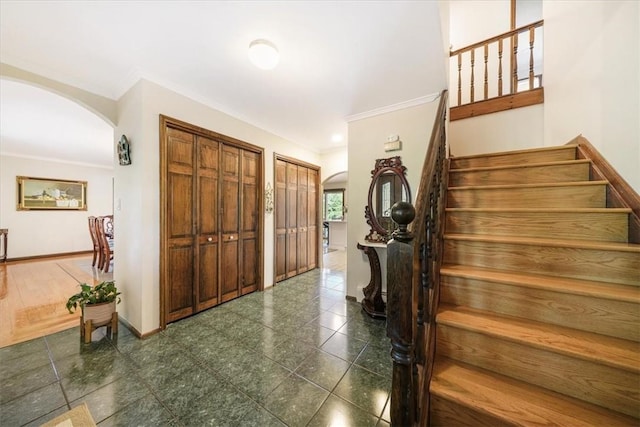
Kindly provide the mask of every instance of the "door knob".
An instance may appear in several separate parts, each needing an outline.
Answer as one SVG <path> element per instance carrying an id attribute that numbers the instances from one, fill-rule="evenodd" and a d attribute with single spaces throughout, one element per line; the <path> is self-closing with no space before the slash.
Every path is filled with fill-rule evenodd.
<path id="1" fill-rule="evenodd" d="M 212 237 L 208 237 L 207 240 L 209 242 L 213 241 L 213 238 Z"/>

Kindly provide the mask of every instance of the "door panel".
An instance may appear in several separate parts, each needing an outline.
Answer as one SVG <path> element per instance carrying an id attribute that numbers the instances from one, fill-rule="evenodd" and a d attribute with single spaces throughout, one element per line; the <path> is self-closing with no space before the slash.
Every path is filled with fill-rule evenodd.
<path id="1" fill-rule="evenodd" d="M 315 269 L 318 265 L 318 235 L 319 231 L 318 226 L 318 216 L 319 194 L 318 189 L 319 183 L 318 171 L 312 169 L 308 169 L 308 234 L 308 269 Z"/>
<path id="2" fill-rule="evenodd" d="M 286 278 L 287 242 L 287 235 L 288 231 L 286 222 L 287 210 L 286 200 L 287 196 L 287 182 L 286 180 L 287 166 L 286 162 L 276 159 L 275 164 L 275 192 L 274 203 L 276 243 L 275 244 L 275 280 L 276 282 Z"/>
<path id="3" fill-rule="evenodd" d="M 218 304 L 218 246 L 217 242 L 200 243 L 199 264 L 199 282 L 197 308 L 198 312 L 204 309 L 214 306 Z"/>
<path id="4" fill-rule="evenodd" d="M 298 166 L 287 162 L 287 198 L 286 202 L 287 206 L 287 254 L 286 277 L 291 277 L 296 275 L 298 266 L 297 261 L 298 248 L 297 243 L 298 220 L 297 215 L 298 195 Z"/>
<path id="5" fill-rule="evenodd" d="M 243 252 L 242 256 L 243 260 L 243 274 L 241 294 L 243 295 L 255 291 L 258 287 L 258 271 L 255 266 L 257 265 L 258 256 L 258 239 L 254 237 L 252 238 L 247 238 L 243 239 Z"/>
<path id="6" fill-rule="evenodd" d="M 193 247 L 187 239 L 184 245 L 169 248 L 169 256 L 172 261 L 169 266 L 169 282 L 171 286 L 167 296 L 166 309 L 167 321 L 173 321 L 189 315 L 193 313 Z"/>
<path id="7" fill-rule="evenodd" d="M 223 237 L 223 248 L 221 268 L 221 303 L 237 297 L 239 295 L 238 268 L 238 256 L 239 256 L 237 235 L 230 234 Z"/>
<path id="8" fill-rule="evenodd" d="M 240 210 L 240 149 L 223 144 L 222 153 L 222 247 L 221 274 L 221 293 L 222 301 L 233 299 L 239 295 L 239 274 L 240 254 L 238 245 L 240 220 L 239 216 Z"/>
<path id="9" fill-rule="evenodd" d="M 175 129 L 167 129 L 167 150 L 166 212 L 167 224 L 165 229 L 167 257 L 171 260 L 166 271 L 168 279 L 168 284 L 165 288 L 165 313 L 167 321 L 172 321 L 192 314 L 194 305 L 193 296 L 194 270 L 193 265 L 194 255 L 193 251 L 194 239 L 194 213 L 192 208 L 194 199 L 193 156 L 195 138 L 189 133 Z"/>
<path id="10" fill-rule="evenodd" d="M 308 270 L 308 238 L 307 234 L 308 216 L 308 168 L 300 166 L 298 168 L 298 202 L 297 209 L 298 227 L 297 231 L 298 235 L 297 243 L 298 247 L 298 253 L 297 260 L 298 266 L 297 273 L 299 274 Z"/>
<path id="11" fill-rule="evenodd" d="M 219 142 L 202 137 L 197 137 L 197 167 L 198 183 L 198 219 L 197 236 L 198 248 L 197 259 L 194 264 L 200 266 L 196 271 L 196 278 L 198 286 L 196 290 L 196 312 L 213 306 L 219 303 L 218 296 L 218 210 Z"/>
<path id="12" fill-rule="evenodd" d="M 258 186 L 260 182 L 261 168 L 259 154 L 243 150 L 242 155 L 243 160 L 241 173 L 242 177 L 242 207 L 241 211 L 243 224 L 241 236 L 242 244 L 242 252 L 240 255 L 240 262 L 242 266 L 241 289 L 241 294 L 245 294 L 252 291 L 256 290 L 260 275 L 258 257 L 258 226 L 259 204 Z"/>

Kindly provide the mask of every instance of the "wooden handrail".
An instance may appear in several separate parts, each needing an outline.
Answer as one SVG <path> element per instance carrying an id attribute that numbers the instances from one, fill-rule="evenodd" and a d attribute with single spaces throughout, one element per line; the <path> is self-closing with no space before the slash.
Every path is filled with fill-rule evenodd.
<path id="1" fill-rule="evenodd" d="M 450 52 L 450 58 L 458 54 L 463 53 L 482 46 L 513 36 L 526 30 L 534 29 L 543 25 L 544 20 L 540 20 L 500 34 L 475 43 L 456 50 Z"/>
<path id="2" fill-rule="evenodd" d="M 392 218 L 399 224 L 399 229 L 387 246 L 387 334 L 391 340 L 392 349 L 393 373 L 390 411 L 391 425 L 426 425 L 428 421 L 428 390 L 432 367 L 435 340 L 434 325 L 439 289 L 439 269 L 442 251 L 442 234 L 448 172 L 448 162 L 446 150 L 446 119 L 447 91 L 443 90 L 423 167 L 415 211 L 409 203 L 403 202 L 396 204 L 392 209 Z"/>

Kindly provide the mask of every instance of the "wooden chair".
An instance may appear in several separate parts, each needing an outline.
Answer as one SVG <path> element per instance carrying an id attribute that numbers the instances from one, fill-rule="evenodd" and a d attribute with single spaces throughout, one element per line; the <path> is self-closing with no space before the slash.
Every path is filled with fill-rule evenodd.
<path id="1" fill-rule="evenodd" d="M 114 234 L 113 219 L 112 215 L 98 217 L 96 222 L 100 247 L 100 259 L 99 268 L 106 272 L 110 271 L 109 270 L 110 263 L 114 255 L 114 249 L 113 238 Z"/>
<path id="2" fill-rule="evenodd" d="M 98 261 L 98 267 L 101 263 L 101 253 L 99 239 L 97 231 L 97 227 L 96 223 L 97 219 L 95 216 L 88 216 L 88 226 L 91 237 L 93 244 L 93 255 L 92 266 L 96 266 L 96 261 Z"/>

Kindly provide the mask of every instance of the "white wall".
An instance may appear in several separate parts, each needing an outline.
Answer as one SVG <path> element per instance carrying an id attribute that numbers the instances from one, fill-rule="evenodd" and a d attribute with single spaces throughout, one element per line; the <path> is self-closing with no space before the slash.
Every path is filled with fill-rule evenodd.
<path id="1" fill-rule="evenodd" d="M 343 148 L 337 149 L 322 153 L 320 157 L 320 164 L 322 168 L 320 180 L 322 183 L 328 178 L 338 173 L 348 171 L 348 153 L 347 146 Z"/>
<path id="2" fill-rule="evenodd" d="M 264 148 L 265 180 L 273 185 L 274 176 L 273 157 L 275 152 L 316 165 L 320 165 L 320 156 L 304 148 L 242 121 L 148 81 L 142 80 L 118 101 L 119 121 L 116 134 L 131 135 L 132 155 L 132 165 L 116 169 L 116 182 L 115 199 L 122 199 L 122 212 L 115 211 L 120 224 L 131 232 L 126 241 L 118 244 L 131 246 L 118 257 L 118 267 L 115 271 L 115 278 L 123 288 L 123 303 L 129 297 L 124 318 L 140 332 L 147 333 L 159 327 L 159 114 L 163 114 Z M 264 267 L 263 276 L 265 287 L 272 286 L 274 262 L 274 227 L 272 214 L 265 214 L 264 235 Z"/>
<path id="3" fill-rule="evenodd" d="M 544 104 L 537 105 L 454 121 L 449 123 L 448 140 L 452 156 L 460 156 L 532 148 L 540 147 L 544 139 Z"/>
<path id="4" fill-rule="evenodd" d="M 597 1 L 545 1 L 543 7 L 545 39 L 544 68 L 545 104 L 544 109 L 545 131 L 545 145 L 563 144 L 579 134 L 585 136 L 636 191 L 640 191 L 640 105 L 640 1 Z"/>
<path id="5" fill-rule="evenodd" d="M 113 170 L 89 166 L 9 156 L 0 156 L 0 228 L 9 228 L 8 259 L 84 251 L 91 251 L 93 246 L 88 229 L 87 217 L 112 214 L 112 184 Z M 87 181 L 87 211 L 17 211 L 16 176 L 25 176 Z"/>
<path id="6" fill-rule="evenodd" d="M 349 159 L 348 163 L 349 177 L 348 187 L 349 195 L 349 225 L 347 233 L 347 295 L 362 300 L 362 288 L 366 286 L 371 278 L 367 257 L 356 246 L 357 242 L 364 240 L 370 229 L 364 217 L 364 209 L 367 204 L 367 197 L 371 179 L 371 171 L 375 167 L 375 159 L 401 156 L 402 164 L 407 167 L 407 177 L 410 187 L 413 203 L 417 194 L 424 159 L 439 101 L 439 98 L 432 102 L 356 121 L 349 123 Z M 389 135 L 399 135 L 402 142 L 402 150 L 385 153 L 383 145 Z M 386 251 L 379 249 L 380 259 L 383 269 L 383 278 L 386 278 Z"/>

